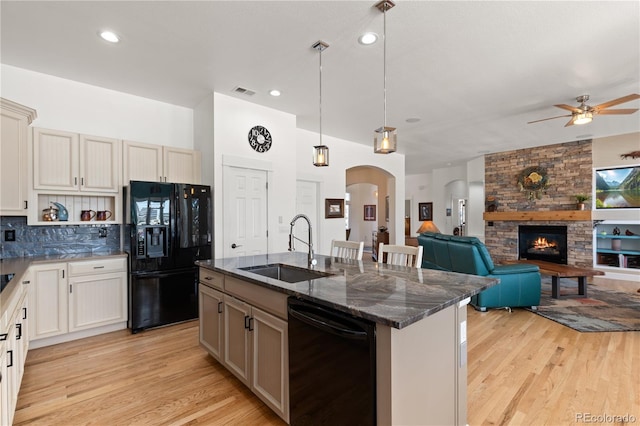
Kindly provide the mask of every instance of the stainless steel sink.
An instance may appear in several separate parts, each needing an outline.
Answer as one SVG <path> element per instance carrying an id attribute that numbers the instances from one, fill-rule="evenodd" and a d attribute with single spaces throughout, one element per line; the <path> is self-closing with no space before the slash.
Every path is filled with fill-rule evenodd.
<path id="1" fill-rule="evenodd" d="M 284 264 L 268 264 L 266 265 L 262 265 L 240 268 L 241 270 L 274 279 L 290 283 L 295 283 L 334 275 L 329 273 L 302 268 Z"/>

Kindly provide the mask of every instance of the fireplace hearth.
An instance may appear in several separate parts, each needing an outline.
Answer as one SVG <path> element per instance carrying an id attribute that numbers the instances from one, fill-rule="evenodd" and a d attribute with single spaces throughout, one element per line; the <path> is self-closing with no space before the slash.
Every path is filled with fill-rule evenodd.
<path id="1" fill-rule="evenodd" d="M 520 225 L 518 228 L 518 259 L 541 260 L 561 264 L 567 264 L 567 226 L 542 226 Z"/>

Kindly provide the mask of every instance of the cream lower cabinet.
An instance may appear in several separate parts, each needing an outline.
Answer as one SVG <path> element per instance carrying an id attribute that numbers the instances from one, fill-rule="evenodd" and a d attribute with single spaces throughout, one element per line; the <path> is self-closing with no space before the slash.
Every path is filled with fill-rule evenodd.
<path id="1" fill-rule="evenodd" d="M 287 322 L 235 298 L 224 294 L 224 328 L 225 332 L 224 351 L 224 363 L 230 371 L 252 390 L 256 395 L 286 421 L 288 421 L 288 328 Z"/>
<path id="2" fill-rule="evenodd" d="M 69 263 L 69 310 L 68 314 L 69 322 L 69 332 L 77 331 L 127 321 L 127 267 L 125 258 L 77 262 Z"/>
<path id="3" fill-rule="evenodd" d="M 204 348 L 256 394 L 262 401 L 287 422 L 289 421 L 289 410 L 288 327 L 286 320 L 286 295 L 258 286 L 211 272 L 201 267 L 200 272 L 200 343 Z"/>
<path id="4" fill-rule="evenodd" d="M 67 284 L 68 276 L 66 263 L 49 263 L 30 266 L 31 280 L 29 291 L 29 304 L 32 315 L 30 331 L 30 340 L 34 340 L 68 333 L 68 301 Z"/>
<path id="5" fill-rule="evenodd" d="M 126 327 L 127 315 L 127 274 L 126 257 L 81 261 L 57 264 L 39 264 L 31 266 L 32 281 L 29 295 L 32 314 L 31 340 L 39 347 L 100 333 L 92 331 L 103 328 L 104 332 Z"/>
<path id="6" fill-rule="evenodd" d="M 199 284 L 199 305 L 200 321 L 199 332 L 200 344 L 218 361 L 222 362 L 224 331 L 224 318 L 223 314 L 224 294 L 205 285 Z"/>
<path id="7" fill-rule="evenodd" d="M 22 286 L 11 295 L 12 299 L 9 304 L 9 308 L 2 320 L 2 330 L 0 334 L 0 425 L 12 425 L 19 390 L 24 370 L 24 365 L 28 348 L 28 317 L 26 290 Z"/>

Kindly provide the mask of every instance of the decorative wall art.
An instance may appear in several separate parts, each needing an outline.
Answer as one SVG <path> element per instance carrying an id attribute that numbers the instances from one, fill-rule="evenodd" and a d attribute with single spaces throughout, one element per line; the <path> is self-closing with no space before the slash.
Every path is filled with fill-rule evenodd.
<path id="1" fill-rule="evenodd" d="M 433 219 L 433 203 L 431 202 L 427 202 L 425 203 L 419 203 L 419 220 L 420 222 L 427 221 L 432 221 Z"/>
<path id="2" fill-rule="evenodd" d="M 325 218 L 344 218 L 344 199 L 328 199 L 328 197 L 325 201 Z"/>
<path id="3" fill-rule="evenodd" d="M 518 176 L 517 181 L 520 192 L 526 192 L 527 197 L 530 201 L 541 198 L 541 194 L 546 192 L 546 188 L 549 186 L 547 173 L 546 169 L 539 167 L 528 167 L 521 172 Z"/>
<path id="4" fill-rule="evenodd" d="M 375 221 L 376 219 L 376 205 L 364 205 L 364 221 Z"/>

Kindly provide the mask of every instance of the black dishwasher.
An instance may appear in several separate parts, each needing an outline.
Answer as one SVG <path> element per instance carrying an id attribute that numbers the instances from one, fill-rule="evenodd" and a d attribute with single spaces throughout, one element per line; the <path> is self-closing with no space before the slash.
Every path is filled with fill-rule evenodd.
<path id="1" fill-rule="evenodd" d="M 289 297 L 288 311 L 289 359 L 290 397 L 290 424 L 294 426 L 305 425 L 376 425 L 376 382 L 375 323 L 340 312 L 333 309 Z"/>

